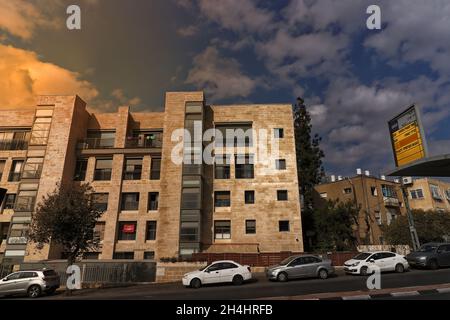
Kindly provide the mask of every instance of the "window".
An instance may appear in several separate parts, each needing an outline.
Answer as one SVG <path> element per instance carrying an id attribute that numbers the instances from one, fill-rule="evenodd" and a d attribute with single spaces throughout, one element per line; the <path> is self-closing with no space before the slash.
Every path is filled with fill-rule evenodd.
<path id="1" fill-rule="evenodd" d="M 146 230 L 146 240 L 156 240 L 156 232 L 157 222 L 155 221 L 147 221 Z"/>
<path id="2" fill-rule="evenodd" d="M 8 235 L 9 227 L 9 223 L 0 223 L 0 242 L 1 244 L 2 240 L 6 240 Z"/>
<path id="3" fill-rule="evenodd" d="M 77 181 L 84 181 L 86 177 L 86 173 L 87 169 L 88 161 L 87 159 L 78 159 L 75 166 L 74 180 Z"/>
<path id="4" fill-rule="evenodd" d="M 30 132 L 28 131 L 10 131 L 8 132 L 0 132 L 0 150 L 26 150 L 30 136 Z"/>
<path id="5" fill-rule="evenodd" d="M 430 184 L 430 188 L 433 199 L 438 200 L 442 200 L 442 198 L 439 187 L 435 185 Z"/>
<path id="6" fill-rule="evenodd" d="M 183 222 L 181 223 L 180 232 L 180 241 L 187 242 L 194 242 L 198 241 L 199 233 L 199 223 L 197 222 Z"/>
<path id="7" fill-rule="evenodd" d="M 5 200 L 4 201 L 4 205 L 3 209 L 13 209 L 14 207 L 16 196 L 16 194 L 6 194 Z"/>
<path id="8" fill-rule="evenodd" d="M 254 177 L 254 165 L 253 156 L 251 155 L 238 155 L 236 156 L 235 167 L 235 178 L 238 179 L 253 179 Z"/>
<path id="9" fill-rule="evenodd" d="M 119 222 L 118 240 L 126 240 L 131 241 L 136 239 L 136 227 L 137 223 L 135 222 Z"/>
<path id="10" fill-rule="evenodd" d="M 24 162 L 23 160 L 14 160 L 12 164 L 12 165 L 8 180 L 10 182 L 16 182 L 20 181 L 22 169 Z"/>
<path id="11" fill-rule="evenodd" d="M 246 220 L 246 234 L 256 234 L 256 220 Z"/>
<path id="12" fill-rule="evenodd" d="M 36 118 L 32 129 L 30 141 L 30 145 L 46 145 L 49 134 L 51 122 L 51 118 Z"/>
<path id="13" fill-rule="evenodd" d="M 287 201 L 288 199 L 288 191 L 286 190 L 277 190 L 277 200 L 280 201 Z"/>
<path id="14" fill-rule="evenodd" d="M 2 178 L 5 166 L 6 161 L 4 160 L 0 160 L 0 181 Z"/>
<path id="15" fill-rule="evenodd" d="M 230 158 L 227 154 L 227 156 L 216 156 L 215 159 L 215 179 L 230 179 Z"/>
<path id="16" fill-rule="evenodd" d="M 148 196 L 148 211 L 154 211 L 158 210 L 159 193 L 157 192 L 150 192 Z"/>
<path id="17" fill-rule="evenodd" d="M 153 251 L 147 251 L 145 252 L 144 253 L 144 260 L 154 260 L 155 256 L 155 252 Z"/>
<path id="18" fill-rule="evenodd" d="M 284 129 L 282 128 L 275 128 L 274 131 L 274 137 L 277 138 L 284 138 Z"/>
<path id="19" fill-rule="evenodd" d="M 127 138 L 127 142 L 126 144 L 128 148 L 162 148 L 162 132 L 148 131 L 133 131 L 132 136 Z"/>
<path id="20" fill-rule="evenodd" d="M 344 188 L 343 193 L 346 194 L 351 194 L 352 192 L 352 188 Z"/>
<path id="21" fill-rule="evenodd" d="M 121 211 L 137 211 L 139 208 L 139 193 L 122 193 L 121 202 Z"/>
<path id="22" fill-rule="evenodd" d="M 94 231 L 94 237 L 98 239 L 99 241 L 103 241 L 104 240 L 105 230 L 105 222 L 98 222 L 95 224 Z"/>
<path id="23" fill-rule="evenodd" d="M 108 205 L 108 198 L 109 194 L 107 193 L 94 193 L 92 196 L 93 207 L 99 211 L 103 212 L 107 211 Z"/>
<path id="24" fill-rule="evenodd" d="M 215 207 L 230 207 L 231 203 L 230 196 L 230 191 L 215 191 L 214 196 L 214 203 Z"/>
<path id="25" fill-rule="evenodd" d="M 35 272 L 25 271 L 27 272 L 20 272 L 20 274 L 19 278 L 22 279 L 37 278 L 38 276 L 39 275 Z"/>
<path id="26" fill-rule="evenodd" d="M 376 197 L 378 196 L 378 192 L 376 187 L 372 186 L 371 188 L 371 192 L 372 196 Z"/>
<path id="27" fill-rule="evenodd" d="M 417 190 L 412 190 L 410 191 L 411 195 L 411 198 L 414 199 L 422 199 L 424 198 L 423 191 L 422 189 L 415 189 Z"/>
<path id="28" fill-rule="evenodd" d="M 231 239 L 231 223 L 228 219 L 227 221 L 215 221 L 214 226 L 214 231 L 215 239 Z"/>
<path id="29" fill-rule="evenodd" d="M 289 221 L 284 220 L 280 220 L 282 221 L 279 221 L 279 232 L 289 232 L 290 228 Z"/>
<path id="30" fill-rule="evenodd" d="M 395 189 L 394 186 L 390 185 L 382 185 L 382 193 L 384 197 L 393 198 L 397 198 L 397 194 Z"/>
<path id="31" fill-rule="evenodd" d="M 284 159 L 279 159 L 275 161 L 276 165 L 276 169 L 279 170 L 286 170 L 286 160 Z"/>
<path id="32" fill-rule="evenodd" d="M 114 147 L 115 139 L 115 132 L 113 131 L 89 131 L 87 134 L 86 144 L 86 148 L 91 149 L 108 148 L 112 148 Z"/>
<path id="33" fill-rule="evenodd" d="M 8 240 L 8 244 L 27 244 L 29 228 L 29 224 L 21 223 L 13 223 L 11 229 L 10 234 Z"/>
<path id="34" fill-rule="evenodd" d="M 225 124 L 223 125 L 216 125 L 215 130 L 215 146 L 220 148 L 226 146 L 233 147 L 243 147 L 252 145 L 253 135 L 252 124 Z"/>
<path id="35" fill-rule="evenodd" d="M 42 171 L 43 163 L 44 159 L 42 158 L 28 158 L 25 164 L 24 169 L 22 175 L 22 179 L 39 179 L 41 175 Z"/>
<path id="36" fill-rule="evenodd" d="M 255 202 L 255 191 L 245 191 L 245 204 L 254 204 Z"/>
<path id="37" fill-rule="evenodd" d="M 101 181 L 106 181 L 111 180 L 112 169 L 112 165 L 113 159 L 111 158 L 107 158 L 109 159 L 97 159 L 96 164 L 94 175 L 94 180 Z"/>
<path id="38" fill-rule="evenodd" d="M 125 180 L 139 180 L 141 179 L 142 167 L 142 163 L 143 159 L 141 158 L 126 158 L 124 167 L 123 178 Z"/>
<path id="39" fill-rule="evenodd" d="M 151 168 L 150 179 L 153 180 L 159 180 L 160 178 L 161 159 L 156 158 L 152 158 L 151 161 Z"/>
<path id="40" fill-rule="evenodd" d="M 133 260 L 134 258 L 134 252 L 114 252 L 113 257 L 113 259 L 118 260 Z"/>
<path id="41" fill-rule="evenodd" d="M 201 207 L 201 189 L 199 188 L 183 188 L 182 193 L 182 198 L 181 205 L 182 209 L 200 209 Z"/>
<path id="42" fill-rule="evenodd" d="M 29 212 L 33 211 L 37 193 L 37 191 L 20 191 L 17 197 L 17 198 L 14 209 L 15 211 L 24 212 Z"/>

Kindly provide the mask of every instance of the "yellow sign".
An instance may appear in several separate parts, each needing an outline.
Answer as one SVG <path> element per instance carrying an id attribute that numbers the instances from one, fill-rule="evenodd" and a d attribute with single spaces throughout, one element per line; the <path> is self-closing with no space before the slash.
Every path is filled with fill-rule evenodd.
<path id="1" fill-rule="evenodd" d="M 415 106 L 413 106 L 389 122 L 389 125 L 394 154 L 397 167 L 403 166 L 426 157 L 426 146 L 423 135 L 417 110 Z"/>

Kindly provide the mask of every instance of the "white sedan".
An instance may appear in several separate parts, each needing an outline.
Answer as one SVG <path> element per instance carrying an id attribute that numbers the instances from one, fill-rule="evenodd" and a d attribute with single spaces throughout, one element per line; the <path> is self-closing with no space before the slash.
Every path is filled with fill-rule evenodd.
<path id="1" fill-rule="evenodd" d="M 183 285 L 187 287 L 200 288 L 204 284 L 226 283 L 228 282 L 237 285 L 241 285 L 245 281 L 250 280 L 252 277 L 250 266 L 243 266 L 233 261 L 227 260 L 222 261 L 217 261 L 197 271 L 190 272 L 184 275 L 182 281 Z"/>
<path id="2" fill-rule="evenodd" d="M 394 271 L 398 273 L 402 273 L 410 267 L 407 261 L 404 256 L 395 253 L 383 251 L 379 251 L 377 252 L 362 252 L 344 263 L 344 269 L 345 273 L 366 275 L 370 274 L 375 270 L 374 266 L 379 268 L 380 272 L 385 272 Z"/>

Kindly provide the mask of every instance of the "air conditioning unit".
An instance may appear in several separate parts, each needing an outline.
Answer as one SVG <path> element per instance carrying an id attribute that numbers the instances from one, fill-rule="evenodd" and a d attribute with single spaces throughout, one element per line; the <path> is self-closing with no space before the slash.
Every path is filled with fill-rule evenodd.
<path id="1" fill-rule="evenodd" d="M 402 180 L 402 181 L 404 185 L 408 185 L 413 184 L 413 180 L 412 177 L 404 177 Z"/>

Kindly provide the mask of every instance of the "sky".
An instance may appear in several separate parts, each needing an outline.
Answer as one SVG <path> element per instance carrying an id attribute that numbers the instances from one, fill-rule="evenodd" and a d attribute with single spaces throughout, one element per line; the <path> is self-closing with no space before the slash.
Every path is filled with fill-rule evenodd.
<path id="1" fill-rule="evenodd" d="M 313 120 L 313 131 L 321 136 L 325 157 L 325 168 L 328 174 L 349 175 L 356 173 L 356 168 L 370 171 L 375 175 L 384 173 L 394 167 L 387 121 L 413 103 L 420 107 L 431 156 L 450 152 L 450 0 L 277 0 L 51 0 L 0 0 L 0 109 L 31 106 L 37 94 L 79 94 L 95 111 L 112 112 L 122 105 L 131 105 L 133 111 L 163 111 L 165 91 L 204 90 L 208 104 L 271 103 L 295 103 L 296 97 L 303 97 Z M 81 30 L 68 30 L 66 26 L 66 9 L 72 3 L 81 7 Z M 382 30 L 367 30 L 367 7 L 373 4 L 381 6 Z"/>

